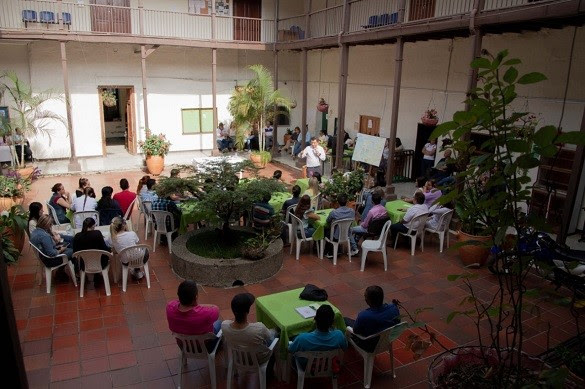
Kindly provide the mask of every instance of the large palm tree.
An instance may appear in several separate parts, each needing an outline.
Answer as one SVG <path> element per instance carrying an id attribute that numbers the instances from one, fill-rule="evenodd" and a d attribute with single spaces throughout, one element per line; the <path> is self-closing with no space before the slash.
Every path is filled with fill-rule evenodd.
<path id="1" fill-rule="evenodd" d="M 55 99 L 61 100 L 62 97 L 49 90 L 36 93 L 33 93 L 31 86 L 19 79 L 15 72 L 10 71 L 3 73 L 0 77 L 0 98 L 6 95 L 10 96 L 12 103 L 10 106 L 10 119 L 6 118 L 2 118 L 3 135 L 20 136 L 20 158 L 19 167 L 24 167 L 25 163 L 24 156 L 24 148 L 27 139 L 42 133 L 49 135 L 49 139 L 53 130 L 52 126 L 58 122 L 66 124 L 63 117 L 51 111 L 44 109 L 43 106 L 47 101 Z M 13 155 L 16 155 L 16 150 L 13 143 Z M 18 157 L 14 159 L 18 162 Z"/>
<path id="2" fill-rule="evenodd" d="M 270 71 L 261 65 L 252 65 L 247 68 L 254 72 L 254 77 L 244 86 L 237 86 L 233 92 L 229 102 L 228 108 L 234 119 L 234 122 L 237 128 L 248 128 L 256 126 L 259 131 L 259 135 L 260 150 L 264 150 L 264 134 L 261 130 L 264 123 L 269 120 L 274 121 L 276 115 L 283 113 L 287 114 L 291 107 L 292 101 L 282 95 L 278 89 L 275 89 Z"/>

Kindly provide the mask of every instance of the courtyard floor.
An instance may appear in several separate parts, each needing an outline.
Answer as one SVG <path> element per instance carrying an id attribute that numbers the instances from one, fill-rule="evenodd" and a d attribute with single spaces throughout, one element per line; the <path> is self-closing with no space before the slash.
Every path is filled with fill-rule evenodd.
<path id="1" fill-rule="evenodd" d="M 161 247 L 151 255 L 151 288 L 147 289 L 145 280 L 131 282 L 124 294 L 120 285 L 112 285 L 112 295 L 107 297 L 102 286 L 86 291 L 83 299 L 71 282 L 55 283 L 50 294 L 46 294 L 44 280 L 40 286 L 41 270 L 30 249 L 26 247 L 17 265 L 9 266 L 9 278 L 17 323 L 30 388 L 172 388 L 178 386 L 179 350 L 168 328 L 165 313 L 166 302 L 176 297 L 176 291 L 181 279 L 173 273 L 167 247 Z M 362 295 L 368 285 L 380 285 L 385 291 L 386 300 L 399 299 L 411 313 L 418 308 L 429 307 L 434 308 L 420 315 L 446 347 L 476 343 L 476 327 L 466 318 L 458 317 L 449 324 L 444 321 L 450 312 L 462 308 L 458 305 L 468 293 L 460 281 L 449 282 L 446 275 L 465 272 L 455 250 L 446 250 L 440 255 L 437 240 L 427 237 L 424 253 L 418 249 L 412 257 L 405 242 L 396 249 L 388 248 L 388 271 L 384 272 L 381 254 L 369 254 L 365 271 L 360 273 L 358 257 L 350 263 L 345 255 L 340 255 L 337 266 L 327 259 L 321 260 L 304 249 L 299 262 L 285 250 L 283 267 L 276 275 L 262 283 L 227 289 L 200 287 L 199 302 L 219 305 L 222 319 L 233 318 L 230 308 L 232 295 L 245 291 L 260 296 L 300 287 L 310 283 L 326 289 L 332 302 L 346 316 L 353 317 L 366 306 Z M 389 353 L 376 357 L 372 388 L 427 388 L 427 366 L 442 349 L 434 344 L 416 362 L 410 351 L 404 350 L 407 333 L 393 343 L 397 378 L 391 378 Z M 548 343 L 553 346 L 575 335 L 576 327 L 568 309 L 546 301 L 538 301 L 540 314 L 533 310 L 525 315 L 525 352 L 536 355 L 545 351 Z M 363 361 L 351 347 L 345 354 L 339 385 L 344 388 L 363 388 Z M 34 183 L 26 199 L 26 205 L 32 201 L 46 202 L 50 195 L 50 186 L 61 181 L 70 193 L 76 189 L 79 176 L 45 177 Z M 185 388 L 210 388 L 209 370 L 205 361 L 189 361 L 184 377 Z M 134 171 L 86 175 L 97 192 L 102 186 L 111 185 L 117 192 L 119 178 L 128 178 L 132 190 L 143 172 Z M 478 278 L 472 282 L 479 298 L 489 298 L 497 288 L 497 279 L 485 269 L 477 269 Z M 218 388 L 225 388 L 226 363 L 222 347 L 217 358 Z M 267 383 L 269 388 L 296 388 L 296 377 L 291 373 L 291 382 L 285 383 L 272 379 Z M 238 387 L 258 387 L 257 378 L 253 376 L 239 378 Z M 306 382 L 306 387 L 330 387 L 330 381 Z M 532 286 L 546 285 L 540 278 L 530 277 L 527 282 Z M 286 170 L 283 179 L 292 181 L 299 172 Z M 271 165 L 261 174 L 271 176 L 276 167 Z M 144 227 L 140 226 L 139 236 L 144 239 Z M 136 211 L 133 219 L 135 228 L 138 220 Z M 151 235 L 145 243 L 153 245 Z"/>

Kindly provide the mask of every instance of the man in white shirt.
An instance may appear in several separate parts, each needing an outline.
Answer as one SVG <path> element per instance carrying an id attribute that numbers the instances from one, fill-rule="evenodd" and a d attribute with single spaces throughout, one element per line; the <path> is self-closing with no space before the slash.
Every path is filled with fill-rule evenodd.
<path id="1" fill-rule="evenodd" d="M 220 122 L 216 131 L 217 136 L 216 143 L 217 141 L 218 150 L 221 151 L 228 148 L 229 146 L 229 141 L 228 137 L 229 133 L 224 127 L 224 124 Z"/>
<path id="2" fill-rule="evenodd" d="M 272 147 L 273 137 L 273 132 L 274 130 L 273 125 L 271 121 L 266 122 L 266 128 L 264 129 L 265 139 L 265 149 L 269 151 Z"/>
<path id="3" fill-rule="evenodd" d="M 307 175 L 308 177 L 312 177 L 314 173 L 318 172 L 321 176 L 322 174 L 321 162 L 325 161 L 326 158 L 326 154 L 324 150 L 319 144 L 318 139 L 312 136 L 311 140 L 310 145 L 305 148 L 300 154 L 301 159 L 306 157 Z"/>
<path id="4" fill-rule="evenodd" d="M 429 208 L 425 204 L 425 195 L 421 192 L 416 192 L 414 196 L 414 205 L 408 209 L 405 215 L 401 221 L 390 226 L 391 237 L 390 241 L 393 241 L 398 233 L 399 232 L 406 233 L 411 226 L 411 223 L 414 218 L 422 214 L 429 212 Z M 417 228 L 417 225 L 413 225 L 412 228 Z"/>

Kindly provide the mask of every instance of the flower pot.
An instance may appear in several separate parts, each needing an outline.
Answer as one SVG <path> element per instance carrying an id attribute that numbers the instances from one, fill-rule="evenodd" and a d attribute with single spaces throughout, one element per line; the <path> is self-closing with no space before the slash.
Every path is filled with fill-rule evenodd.
<path id="1" fill-rule="evenodd" d="M 257 168 L 265 168 L 266 164 L 266 162 L 262 162 L 262 158 L 261 155 L 257 154 L 251 154 L 250 157 L 250 159 L 254 164 Z"/>
<path id="2" fill-rule="evenodd" d="M 284 141 L 285 146 L 290 139 L 291 139 L 291 135 L 287 134 L 285 134 L 283 139 Z"/>
<path id="3" fill-rule="evenodd" d="M 34 167 L 27 167 L 18 169 L 17 170 L 21 177 L 26 178 L 30 177 L 34 170 Z"/>
<path id="4" fill-rule="evenodd" d="M 149 173 L 150 173 L 156 176 L 161 174 L 164 168 L 164 157 L 160 156 L 148 155 L 146 158 L 146 163 Z"/>
<path id="5" fill-rule="evenodd" d="M 12 242 L 14 246 L 18 251 L 20 253 L 22 252 L 24 245 L 25 241 L 24 236 L 25 235 L 24 231 L 16 229 L 15 229 L 11 227 L 6 229 L 7 235 L 7 236 Z"/>
<path id="6" fill-rule="evenodd" d="M 466 366 L 483 365 L 487 362 L 488 365 L 498 367 L 498 361 L 496 349 L 484 347 L 483 349 L 477 346 L 470 346 L 468 347 L 459 347 L 443 352 L 436 357 L 429 366 L 428 373 L 429 386 L 432 388 L 440 388 L 453 385 L 445 385 L 447 384 L 440 379 L 457 367 Z M 531 357 L 522 352 L 522 366 L 536 374 L 549 367 L 539 359 Z M 513 355 L 509 355 L 510 350 L 501 350 L 502 357 L 509 365 L 513 365 L 517 359 L 515 351 Z M 460 387 L 464 387 L 462 382 Z"/>
<path id="7" fill-rule="evenodd" d="M 476 236 L 465 233 L 459 230 L 457 236 L 457 238 L 460 243 L 473 241 L 477 244 L 470 244 L 459 247 L 458 251 L 462 262 L 467 267 L 481 267 L 486 263 L 490 250 L 488 246 L 483 244 L 491 240 L 491 236 Z"/>
<path id="8" fill-rule="evenodd" d="M 435 126 L 438 124 L 438 120 L 437 118 L 433 119 L 425 118 L 426 117 L 421 117 L 421 121 L 424 125 L 429 126 Z"/>
<path id="9" fill-rule="evenodd" d="M 15 198 L 9 197 L 0 197 L 0 212 L 5 211 L 9 211 L 11 207 L 17 204 L 22 204 L 22 203 L 22 199 Z M 17 200 L 21 200 L 19 203 Z"/>
<path id="10" fill-rule="evenodd" d="M 328 112 L 329 105 L 327 104 L 318 104 L 317 107 L 317 109 L 319 112 L 326 113 Z"/>

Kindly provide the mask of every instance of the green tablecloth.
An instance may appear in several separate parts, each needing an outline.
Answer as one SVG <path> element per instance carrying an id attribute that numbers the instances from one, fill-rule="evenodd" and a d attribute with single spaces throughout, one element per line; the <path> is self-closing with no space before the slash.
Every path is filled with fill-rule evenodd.
<path id="1" fill-rule="evenodd" d="M 310 221 L 311 225 L 316 229 L 312 236 L 315 241 L 324 239 L 325 235 L 325 228 L 327 225 L 326 220 L 329 215 L 334 209 L 325 209 L 314 212 L 320 216 L 319 220 Z"/>
<path id="2" fill-rule="evenodd" d="M 216 216 L 211 210 L 207 210 L 202 207 L 199 202 L 195 201 L 190 201 L 179 204 L 178 206 L 181 210 L 181 216 L 179 229 L 179 233 L 183 233 L 187 231 L 188 224 L 194 224 L 203 220 L 210 221 L 216 218 Z"/>
<path id="3" fill-rule="evenodd" d="M 345 150 L 344 149 L 343 156 L 345 158 L 352 158 L 354 152 L 354 148 L 350 148 Z"/>
<path id="4" fill-rule="evenodd" d="M 391 201 L 386 203 L 385 207 L 393 224 L 400 222 L 406 213 L 406 211 L 399 211 L 399 209 L 405 209 L 409 208 L 413 205 L 409 203 L 402 200 Z"/>
<path id="5" fill-rule="evenodd" d="M 272 194 L 269 203 L 274 209 L 275 213 L 281 212 L 284 202 L 289 199 L 293 197 L 292 196 L 291 194 L 287 192 L 278 192 Z"/>
<path id="6" fill-rule="evenodd" d="M 280 333 L 279 350 L 281 359 L 286 360 L 288 353 L 288 346 L 290 338 L 304 332 L 308 332 L 314 330 L 315 326 L 313 318 L 304 319 L 294 308 L 310 305 L 315 302 L 300 299 L 299 296 L 304 288 L 296 289 L 269 295 L 258 297 L 256 300 L 256 320 L 263 323 L 269 328 L 280 328 Z M 334 327 L 345 332 L 346 326 L 342 314 L 335 306 L 327 302 L 333 309 L 335 313 Z M 326 302 L 316 302 L 322 304 Z"/>
<path id="7" fill-rule="evenodd" d="M 295 183 L 297 185 L 301 188 L 301 194 L 305 192 L 308 188 L 309 186 L 309 182 L 308 184 L 309 179 L 307 178 L 303 178 L 301 179 L 297 179 Z"/>

